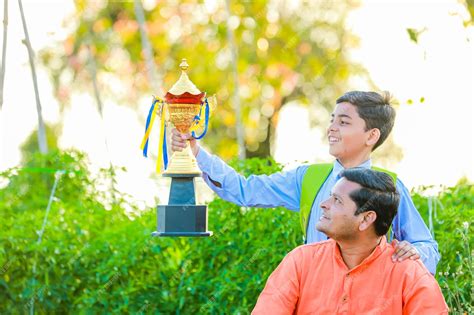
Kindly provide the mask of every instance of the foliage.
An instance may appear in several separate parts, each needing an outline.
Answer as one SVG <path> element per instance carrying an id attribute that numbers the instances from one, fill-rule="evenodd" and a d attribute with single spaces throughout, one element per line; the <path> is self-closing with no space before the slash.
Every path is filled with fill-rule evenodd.
<path id="1" fill-rule="evenodd" d="M 29 157 L 33 153 L 39 151 L 38 136 L 38 129 L 35 129 L 27 138 L 21 146 L 20 150 L 22 157 Z M 58 143 L 58 135 L 61 131 L 61 125 L 57 124 L 53 125 L 45 124 L 45 131 L 47 143 L 48 150 L 57 150 L 58 148 L 57 141 Z"/>
<path id="2" fill-rule="evenodd" d="M 34 155 L 26 161 L 23 169 L 13 169 L 0 174 L 0 216 L 0 313 L 25 313 L 33 302 L 38 313 L 64 313 L 69 312 L 94 313 L 114 312 L 182 314 L 195 313 L 247 313 L 251 310 L 269 275 L 286 253 L 301 243 L 301 234 L 297 214 L 284 209 L 260 209 L 240 207 L 216 198 L 208 205 L 210 230 L 215 234 L 209 238 L 154 238 L 150 236 L 156 225 L 155 210 L 140 211 L 126 195 L 110 190 L 109 182 L 114 175 L 108 169 L 92 175 L 87 169 L 87 158 L 79 152 L 52 152 L 48 156 Z M 454 188 L 447 188 L 438 197 L 444 208 L 438 210 L 434 226 L 443 259 L 440 265 L 438 278 L 451 308 L 472 310 L 472 260 L 469 252 L 472 248 L 473 186 L 466 183 L 461 183 Z M 282 167 L 270 159 L 233 160 L 232 166 L 245 175 L 274 173 Z M 54 169 L 68 170 L 60 179 L 42 241 L 37 241 L 54 178 Z M 414 201 L 428 219 L 427 198 L 421 192 L 414 193 Z M 464 231 L 464 221 L 470 224 Z"/>
<path id="3" fill-rule="evenodd" d="M 469 13 L 470 19 L 470 20 L 465 22 L 465 24 L 466 26 L 471 25 L 471 27 L 474 23 L 474 0 L 466 0 L 465 3 L 467 9 Z"/>
<path id="4" fill-rule="evenodd" d="M 474 235 L 473 231 L 474 223 L 474 185 L 470 184 L 465 180 L 461 180 L 456 186 L 446 188 L 436 197 L 422 197 L 434 187 L 423 187 L 413 194 L 414 202 L 428 225 L 431 220 L 435 238 L 442 257 L 437 269 L 438 271 L 437 278 L 451 310 L 455 313 L 461 313 L 466 312 L 471 315 L 474 311 Z"/>
<path id="5" fill-rule="evenodd" d="M 235 89 L 232 73 L 232 56 L 227 35 L 227 27 L 233 28 L 238 53 L 237 64 L 239 87 L 248 154 L 255 156 L 268 156 L 270 152 L 270 143 L 281 107 L 294 99 L 304 104 L 311 104 L 313 124 L 325 125 L 330 116 L 323 114 L 332 107 L 337 97 L 348 89 L 350 76 L 365 76 L 363 69 L 349 59 L 349 48 L 357 46 L 357 40 L 345 26 L 345 18 L 356 2 L 336 1 L 304 1 L 300 3 L 272 1 L 231 1 L 229 17 L 223 0 L 214 4 L 191 0 L 185 1 L 163 1 L 145 6 L 146 25 L 159 75 L 163 80 L 157 83 L 163 91 L 151 91 L 151 85 L 146 76 L 148 70 L 144 59 L 138 21 L 135 16 L 133 1 L 95 1 L 81 0 L 76 2 L 76 11 L 68 21 L 71 31 L 66 40 L 41 52 L 40 56 L 43 63 L 49 70 L 60 104 L 67 104 L 71 93 L 76 90 L 92 91 L 90 66 L 94 59 L 98 66 L 98 82 L 104 97 L 129 106 L 140 106 L 139 112 L 147 113 L 148 100 L 145 104 L 139 102 L 147 95 L 160 94 L 170 89 L 179 76 L 179 62 L 186 56 L 190 65 L 189 76 L 201 90 L 217 96 L 218 104 L 207 140 L 220 156 L 227 158 L 235 156 L 237 152 L 235 111 L 231 100 Z"/>

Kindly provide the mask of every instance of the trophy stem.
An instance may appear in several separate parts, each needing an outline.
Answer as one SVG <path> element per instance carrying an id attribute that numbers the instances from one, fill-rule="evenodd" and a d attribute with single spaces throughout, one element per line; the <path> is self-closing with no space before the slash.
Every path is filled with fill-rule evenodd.
<path id="1" fill-rule="evenodd" d="M 180 174 L 200 175 L 202 173 L 198 167 L 197 162 L 192 152 L 188 141 L 185 148 L 181 151 L 176 151 L 172 154 L 169 166 L 165 172 L 163 172 L 163 175 Z"/>

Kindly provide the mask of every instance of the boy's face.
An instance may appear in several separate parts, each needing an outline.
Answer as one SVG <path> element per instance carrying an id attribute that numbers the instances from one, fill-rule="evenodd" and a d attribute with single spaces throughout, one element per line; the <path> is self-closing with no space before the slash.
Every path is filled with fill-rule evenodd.
<path id="1" fill-rule="evenodd" d="M 355 106 L 348 102 L 344 102 L 336 105 L 336 106 L 332 114 L 331 122 L 327 130 L 327 134 L 329 145 L 329 153 L 338 159 L 342 162 L 346 160 L 356 158 L 365 153 L 367 149 L 371 150 L 371 147 L 368 147 L 367 143 L 371 130 L 365 131 L 366 125 L 364 120 L 359 115 Z"/>

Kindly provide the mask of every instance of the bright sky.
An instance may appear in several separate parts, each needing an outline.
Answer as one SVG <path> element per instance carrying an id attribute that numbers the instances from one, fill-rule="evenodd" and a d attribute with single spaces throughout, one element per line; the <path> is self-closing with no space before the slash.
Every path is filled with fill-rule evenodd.
<path id="1" fill-rule="evenodd" d="M 347 24 L 350 30 L 361 38 L 361 48 L 353 52 L 353 58 L 363 64 L 369 72 L 374 83 L 383 90 L 389 90 L 400 102 L 393 134 L 394 140 L 403 150 L 404 158 L 394 169 L 407 186 L 438 184 L 454 185 L 461 177 L 466 176 L 472 181 L 474 177 L 474 94 L 474 44 L 473 27 L 465 28 L 462 22 L 467 16 L 467 12 L 462 5 L 454 1 L 421 2 L 409 1 L 365 1 L 360 9 L 352 14 Z M 276 152 L 276 159 L 284 163 L 294 164 L 294 161 L 314 160 L 315 155 L 320 159 L 330 159 L 327 153 L 327 142 L 318 143 L 320 131 L 309 129 L 309 125 L 301 122 L 302 118 L 306 117 L 306 109 L 295 106 L 286 108 L 282 113 L 278 132 L 279 136 L 279 146 Z M 419 45 L 410 41 L 406 28 L 425 30 L 419 37 Z M 369 89 L 354 79 L 353 89 Z M 303 153 L 302 143 L 312 143 Z M 407 99 L 414 99 L 414 104 L 408 106 Z M 419 100 L 422 96 L 425 100 L 422 104 Z M 301 143 L 293 141 L 297 136 Z"/>
<path id="2" fill-rule="evenodd" d="M 460 177 L 467 176 L 474 181 L 474 142 L 473 105 L 474 69 L 473 28 L 465 28 L 461 23 L 467 12 L 454 0 L 426 4 L 411 2 L 367 2 L 349 19 L 348 28 L 361 38 L 361 48 L 353 53 L 353 58 L 364 64 L 377 86 L 391 91 L 401 102 L 393 135 L 396 143 L 404 149 L 404 158 L 394 169 L 409 187 L 424 184 L 455 184 Z M 74 95 L 65 116 L 63 134 L 59 140 L 62 148 L 74 147 L 87 152 L 94 166 L 106 166 L 109 158 L 104 146 L 104 133 L 108 138 L 111 158 L 114 164 L 126 166 L 128 171 L 119 182 L 121 188 L 148 206 L 155 205 L 155 196 L 166 202 L 168 183 L 156 181 L 156 176 L 151 176 L 155 166 L 152 159 L 143 159 L 138 149 L 144 129 L 144 121 L 139 121 L 130 109 L 105 102 L 105 123 L 100 122 L 93 96 Z M 8 47 L 4 105 L 0 115 L 0 170 L 17 165 L 20 161 L 19 146 L 37 125 L 36 106 L 26 47 L 20 43 L 24 37 L 17 2 L 10 2 L 9 10 Z M 326 142 L 319 143 L 320 131 L 310 128 L 305 109 L 296 105 L 284 107 L 277 133 L 276 160 L 293 165 L 295 160 L 306 161 L 329 159 Z M 63 38 L 67 31 L 62 26 L 62 21 L 74 8 L 72 1 L 32 1 L 24 1 L 24 8 L 34 51 Z M 59 118 L 58 102 L 54 100 L 46 69 L 38 67 L 39 88 L 46 122 L 56 122 Z M 418 46 L 409 40 L 406 28 L 426 29 L 420 36 Z M 354 80 L 354 89 L 367 89 Z M 150 104 L 146 103 L 143 107 L 145 116 Z M 410 106 L 405 102 L 414 98 L 414 104 Z M 425 102 L 419 103 L 421 97 L 425 97 Z"/>

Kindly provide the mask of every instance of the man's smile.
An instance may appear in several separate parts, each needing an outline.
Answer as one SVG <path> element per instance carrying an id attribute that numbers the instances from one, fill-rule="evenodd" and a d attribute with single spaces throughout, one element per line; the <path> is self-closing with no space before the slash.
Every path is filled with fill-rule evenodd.
<path id="1" fill-rule="evenodd" d="M 325 220 L 330 220 L 330 218 L 324 214 L 322 214 L 320 218 L 320 221 Z"/>

